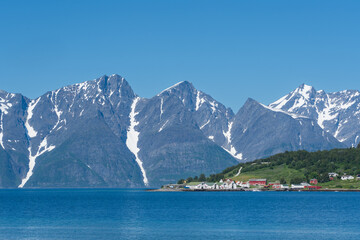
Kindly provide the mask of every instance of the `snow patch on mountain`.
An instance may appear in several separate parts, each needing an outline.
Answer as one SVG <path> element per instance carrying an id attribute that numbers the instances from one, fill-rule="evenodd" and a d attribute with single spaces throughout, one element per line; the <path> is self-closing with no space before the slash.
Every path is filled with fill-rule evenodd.
<path id="1" fill-rule="evenodd" d="M 210 123 L 210 119 L 199 128 L 202 129 L 207 125 Z"/>
<path id="2" fill-rule="evenodd" d="M 202 104 L 205 103 L 205 99 L 200 97 L 200 91 L 197 91 L 196 99 L 196 103 L 195 110 L 198 111 Z"/>
<path id="3" fill-rule="evenodd" d="M 294 103 L 293 104 L 287 111 L 288 112 L 293 112 L 294 109 L 297 109 L 307 104 L 310 100 L 312 96 L 312 95 L 316 93 L 315 89 L 311 86 L 304 84 L 303 84 L 289 94 L 270 104 L 269 106 L 274 109 L 281 109 L 289 102 L 294 99 Z"/>
<path id="4" fill-rule="evenodd" d="M 135 112 L 136 106 L 138 102 L 141 99 L 138 97 L 136 97 L 133 102 L 131 106 L 131 111 L 129 116 L 130 120 L 130 124 L 129 128 L 127 132 L 127 137 L 126 144 L 130 151 L 135 155 L 135 159 L 142 173 L 143 177 L 143 181 L 146 186 L 149 184 L 146 174 L 146 172 L 143 166 L 143 162 L 139 158 L 138 154 L 140 150 L 138 146 L 139 134 L 141 133 L 137 131 L 136 132 L 135 127 L 140 123 L 136 121 L 136 116 L 139 112 Z"/>
<path id="5" fill-rule="evenodd" d="M 297 92 L 305 98 L 308 99 L 310 99 L 311 95 L 311 94 L 314 90 L 313 87 L 305 84 L 304 84 L 294 92 Z"/>
<path id="6" fill-rule="evenodd" d="M 164 102 L 163 98 L 161 98 L 160 111 L 160 121 L 162 117 L 162 114 L 164 113 L 163 108 L 163 102 Z"/>
<path id="7" fill-rule="evenodd" d="M 288 95 L 287 95 L 285 96 L 284 96 L 276 101 L 270 104 L 269 106 L 273 108 L 280 109 L 288 102 L 286 101 L 288 97 Z"/>
<path id="8" fill-rule="evenodd" d="M 51 151 L 56 147 L 53 145 L 48 146 L 47 139 L 47 137 L 45 137 L 40 144 L 35 155 L 32 155 L 31 145 L 28 149 L 29 153 L 29 169 L 27 173 L 25 178 L 23 179 L 22 180 L 21 184 L 17 187 L 22 188 L 23 188 L 26 183 L 30 178 L 33 174 L 33 170 L 35 166 L 37 158 L 46 152 L 50 152 Z"/>
<path id="9" fill-rule="evenodd" d="M 53 91 L 54 99 L 55 97 L 54 102 L 52 99 L 52 101 L 54 105 L 54 109 L 51 111 L 54 111 L 57 116 L 58 119 L 56 123 L 52 129 L 51 129 L 50 133 L 54 131 L 62 121 L 61 120 L 61 116 L 63 113 L 63 112 L 59 110 L 58 105 L 57 97 L 60 90 L 58 90 L 54 93 Z M 62 126 L 61 126 L 57 129 L 59 130 Z"/>
<path id="10" fill-rule="evenodd" d="M 224 135 L 227 141 L 227 145 L 229 146 L 229 149 L 223 147 L 223 149 L 230 153 L 232 156 L 242 161 L 243 157 L 242 153 L 238 153 L 234 146 L 232 146 L 231 139 L 231 131 L 233 124 L 233 122 L 230 122 L 228 125 L 228 129 L 225 133 L 225 131 L 223 131 L 223 135 Z"/>
<path id="11" fill-rule="evenodd" d="M 1 111 L 0 124 L 0 131 L 1 129 L 0 136 L 0 144 L 3 149 L 5 149 L 3 142 L 3 134 L 4 130 L 3 123 L 3 117 L 4 113 L 5 112 Z"/>
<path id="12" fill-rule="evenodd" d="M 37 135 L 37 131 L 31 126 L 30 126 L 29 122 L 31 119 L 33 115 L 33 111 L 36 106 L 40 100 L 41 98 L 41 97 L 36 100 L 32 100 L 29 105 L 27 111 L 27 116 L 25 124 L 26 129 L 29 137 L 32 138 L 36 137 Z"/>
<path id="13" fill-rule="evenodd" d="M 167 124 L 169 121 L 170 120 L 166 120 L 166 122 L 162 125 L 158 131 L 159 132 L 161 132 Z"/>
<path id="14" fill-rule="evenodd" d="M 259 103 L 261 106 L 272 111 L 277 112 L 283 113 L 289 116 L 290 116 L 295 119 L 303 118 L 307 118 L 307 117 L 291 113 L 275 108 L 270 107 L 265 105 L 261 103 Z"/>
<path id="15" fill-rule="evenodd" d="M 0 98 L 0 111 L 5 114 L 8 114 L 8 111 L 7 111 L 11 106 L 12 108 L 12 104 L 11 103 L 7 103 L 5 100 L 5 99 Z"/>

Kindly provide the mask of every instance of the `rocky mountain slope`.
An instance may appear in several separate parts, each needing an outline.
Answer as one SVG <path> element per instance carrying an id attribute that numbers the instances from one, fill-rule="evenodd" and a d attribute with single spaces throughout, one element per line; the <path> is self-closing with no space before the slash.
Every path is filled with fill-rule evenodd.
<path id="1" fill-rule="evenodd" d="M 356 146 L 360 140 L 360 92 L 356 90 L 347 90 L 338 92 L 328 93 L 322 90 L 316 91 L 313 87 L 303 84 L 292 92 L 271 104 L 270 107 L 283 110 L 290 113 L 294 113 L 303 116 L 316 120 L 319 126 L 332 135 L 347 146 Z"/>
<path id="2" fill-rule="evenodd" d="M 249 99 L 236 115 L 231 110 L 215 100 L 210 96 L 198 90 L 189 82 L 181 82 L 148 99 L 136 95 L 126 80 L 118 75 L 111 75 L 48 92 L 36 99 L 31 100 L 19 94 L 13 94 L 0 91 L 0 187 L 132 187 L 159 186 L 186 176 L 215 173 L 240 161 L 248 161 L 285 151 L 303 149 L 311 151 L 344 147 L 349 144 L 347 140 L 341 142 L 333 137 L 348 136 L 349 142 L 358 140 L 354 134 L 350 134 L 344 122 L 338 134 L 324 128 L 331 125 L 328 120 L 320 121 L 318 111 L 304 110 L 307 114 L 297 108 L 290 108 L 293 97 L 285 97 L 269 107 Z M 348 97 L 349 105 L 356 97 L 356 92 L 349 92 L 354 97 Z M 347 123 L 355 121 L 347 111 Z M 342 110 L 346 103 L 341 102 Z M 340 102 L 330 101 L 333 105 Z"/>
<path id="3" fill-rule="evenodd" d="M 293 151 L 303 149 L 310 151 L 324 150 L 328 149 L 345 147 L 342 143 L 338 142 L 333 136 L 325 131 L 317 125 L 316 121 L 309 118 L 274 109 L 257 102 L 252 99 L 248 99 L 244 105 L 235 116 L 233 120 L 232 136 L 234 136 L 232 142 L 233 146 L 240 152 L 245 160 L 252 160 L 269 156 L 286 151 Z"/>

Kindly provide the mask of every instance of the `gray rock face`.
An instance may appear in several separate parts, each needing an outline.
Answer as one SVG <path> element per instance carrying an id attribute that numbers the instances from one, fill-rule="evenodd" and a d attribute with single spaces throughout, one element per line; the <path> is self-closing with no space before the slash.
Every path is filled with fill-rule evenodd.
<path id="1" fill-rule="evenodd" d="M 299 90 L 291 96 L 285 97 L 268 107 L 249 99 L 236 115 L 231 110 L 215 100 L 210 96 L 198 90 L 189 82 L 181 82 L 163 91 L 150 99 L 141 98 L 134 93 L 127 81 L 118 75 L 112 75 L 48 92 L 36 99 L 30 100 L 19 94 L 12 94 L 0 91 L 0 187 L 5 188 L 26 187 L 133 187 L 156 186 L 190 176 L 215 173 L 235 164 L 239 161 L 248 161 L 285 151 L 303 149 L 312 151 L 345 146 L 333 137 L 349 136 L 350 141 L 358 141 L 345 123 L 354 123 L 358 122 L 357 114 L 344 108 L 358 111 L 357 92 L 349 91 L 334 96 L 316 91 L 312 89 Z M 338 109 L 337 117 L 347 115 L 341 126 L 333 124 L 334 120 L 321 118 L 327 110 L 330 117 L 334 114 L 332 109 Z M 298 105 L 302 98 L 309 102 L 309 108 L 293 107 Z M 320 97 L 325 100 L 321 104 Z M 331 108 L 325 106 L 332 103 Z"/>
<path id="2" fill-rule="evenodd" d="M 109 77 L 105 76 L 95 80 L 62 88 L 56 91 L 49 92 L 37 99 L 32 101 L 28 109 L 27 120 L 28 124 L 27 129 L 30 141 L 31 151 L 29 152 L 30 160 L 36 156 L 36 164 L 30 177 L 25 186 L 30 187 L 70 187 L 97 186 L 106 187 L 142 187 L 141 174 L 138 168 L 133 155 L 125 145 L 129 123 L 130 106 L 135 96 L 130 86 L 124 79 L 117 75 L 113 75 Z"/>
<path id="3" fill-rule="evenodd" d="M 318 124 L 322 128 L 348 147 L 352 146 L 355 147 L 360 141 L 360 92 L 356 90 L 348 90 L 331 93 L 325 93 L 323 90 L 317 91 L 312 87 L 304 84 L 293 91 L 270 105 L 270 107 L 283 110 L 285 111 L 314 119 Z"/>
<path id="4" fill-rule="evenodd" d="M 21 181 L 23 175 L 26 174 L 28 166 L 28 141 L 24 127 L 24 121 L 29 100 L 20 94 L 12 94 L 4 91 L 0 91 L 0 187 L 16 187 Z"/>
<path id="5" fill-rule="evenodd" d="M 235 116 L 232 129 L 231 135 L 234 136 L 232 140 L 232 144 L 237 151 L 242 154 L 244 160 L 256 159 L 266 157 L 286 151 L 292 151 L 304 149 L 309 151 L 324 150 L 345 147 L 340 143 L 330 134 L 321 129 L 314 120 L 307 118 L 272 109 L 259 103 L 252 99 L 248 99 L 244 105 Z"/>
<path id="6" fill-rule="evenodd" d="M 195 89 L 191 83 L 187 82 L 182 82 L 149 99 L 142 99 L 137 106 L 135 110 L 139 112 L 136 117 L 139 122 L 137 129 L 140 132 L 138 146 L 140 150 L 139 156 L 142 160 L 147 173 L 147 177 L 150 182 L 159 185 L 175 181 L 183 177 L 198 175 L 201 173 L 210 174 L 237 163 L 235 159 L 223 149 L 215 143 L 215 135 L 218 142 L 224 142 L 223 135 L 218 133 L 227 126 L 228 116 L 232 116 L 232 111 L 219 104 L 209 96 Z"/>
<path id="7" fill-rule="evenodd" d="M 0 138 L 1 172 L 0 187 L 132 187 L 155 186 L 184 177 L 201 173 L 214 173 L 236 163 L 235 159 L 219 146 L 205 136 L 198 126 L 198 122 L 202 123 L 200 115 L 193 117 L 193 110 L 200 107 L 204 115 L 209 116 L 205 109 L 217 107 L 226 113 L 227 109 L 214 101 L 211 97 L 199 92 L 209 102 L 196 103 L 197 90 L 188 82 L 181 83 L 177 93 L 169 94 L 174 88 L 150 99 L 142 99 L 136 96 L 127 82 L 119 75 L 105 76 L 95 80 L 69 86 L 49 92 L 38 98 L 30 101 L 22 96 L 1 92 L 1 125 Z M 222 124 L 217 119 L 213 123 Z M 138 104 L 133 104 L 136 99 Z"/>

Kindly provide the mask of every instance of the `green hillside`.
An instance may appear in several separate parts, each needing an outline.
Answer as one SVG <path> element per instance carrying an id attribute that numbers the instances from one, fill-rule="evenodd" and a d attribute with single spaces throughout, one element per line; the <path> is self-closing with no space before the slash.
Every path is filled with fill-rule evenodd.
<path id="1" fill-rule="evenodd" d="M 360 181 L 355 180 L 343 181 L 338 178 L 330 181 L 327 173 L 334 172 L 339 173 L 339 177 L 345 174 L 355 176 L 360 173 L 360 145 L 356 148 L 344 149 L 337 149 L 326 151 L 308 152 L 303 150 L 299 151 L 282 153 L 264 159 L 260 159 L 252 162 L 243 163 L 227 168 L 223 172 L 206 177 L 206 181 L 215 182 L 225 178 L 230 178 L 234 180 L 247 181 L 251 178 L 265 178 L 269 181 L 280 181 L 287 184 L 298 183 L 305 181 L 309 182 L 310 179 L 317 178 L 321 186 L 331 188 L 349 188 L 360 189 Z M 188 178 L 186 182 L 197 180 L 198 176 L 193 178 Z M 242 168 L 240 176 L 235 176 L 238 172 L 240 168 Z"/>

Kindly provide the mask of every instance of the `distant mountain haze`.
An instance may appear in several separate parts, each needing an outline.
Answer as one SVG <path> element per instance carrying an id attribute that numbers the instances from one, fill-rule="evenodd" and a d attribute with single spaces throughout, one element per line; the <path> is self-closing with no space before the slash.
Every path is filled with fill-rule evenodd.
<path id="1" fill-rule="evenodd" d="M 328 94 L 323 91 L 315 91 L 311 86 L 303 85 L 267 107 L 250 98 L 236 114 L 231 110 L 205 93 L 198 90 L 190 83 L 186 81 L 178 83 L 149 99 L 136 95 L 127 81 L 119 75 L 111 75 L 48 92 L 36 99 L 31 100 L 21 95 L 0 91 L 0 188 L 101 187 L 155 187 L 189 176 L 216 173 L 241 161 L 247 161 L 270 156 L 277 153 L 302 149 L 312 151 L 358 146 L 360 133 L 360 91 L 351 90 Z"/>

